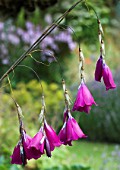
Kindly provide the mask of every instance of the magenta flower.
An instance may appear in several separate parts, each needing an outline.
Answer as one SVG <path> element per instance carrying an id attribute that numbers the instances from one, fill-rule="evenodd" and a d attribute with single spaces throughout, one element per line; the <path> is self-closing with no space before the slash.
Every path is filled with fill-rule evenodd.
<path id="1" fill-rule="evenodd" d="M 29 155 L 28 159 L 35 158 L 33 159 L 37 159 L 40 158 L 43 153 L 44 155 L 44 150 L 46 150 L 46 153 L 48 157 L 51 157 L 51 151 L 53 151 L 55 147 L 59 147 L 62 144 L 55 132 L 52 128 L 52 127 L 49 126 L 45 120 L 44 123 L 44 127 L 41 127 L 40 131 L 34 136 L 30 143 L 28 147 L 28 151 Z"/>
<path id="2" fill-rule="evenodd" d="M 44 139 L 43 128 L 41 128 L 39 132 L 34 136 L 29 144 L 28 148 L 28 152 L 29 154 L 28 159 L 32 159 L 32 158 L 36 159 L 40 158 L 43 153 L 44 155 Z"/>
<path id="3" fill-rule="evenodd" d="M 62 141 L 64 145 L 68 145 L 67 144 L 70 146 L 72 146 L 72 143 L 71 142 L 75 140 L 78 140 L 80 138 L 86 138 L 86 136 L 82 131 L 75 119 L 74 119 L 70 113 L 69 111 L 68 113 L 68 117 L 66 121 L 65 121 L 63 126 L 59 133 L 59 135 L 58 135 L 61 141 L 61 143 Z"/>
<path id="4" fill-rule="evenodd" d="M 101 55 L 96 64 L 95 76 L 95 80 L 101 82 L 102 74 L 103 64 L 103 60 Z"/>
<path id="5" fill-rule="evenodd" d="M 32 138 L 31 137 L 27 135 L 25 131 L 23 131 L 23 136 L 22 137 L 14 149 L 13 154 L 10 156 L 12 160 L 11 161 L 12 164 L 21 164 L 19 165 L 23 164 L 23 165 L 27 164 L 27 160 L 29 155 L 28 150 L 27 148 Z"/>
<path id="6" fill-rule="evenodd" d="M 23 164 L 20 151 L 20 144 L 18 143 L 16 147 L 14 149 L 13 153 L 10 157 L 12 158 L 11 163 L 14 164 L 18 164 L 22 165 Z M 25 160 L 25 164 L 27 164 L 26 158 Z"/>
<path id="7" fill-rule="evenodd" d="M 61 142 L 59 138 L 56 134 L 55 132 L 52 128 L 52 127 L 48 125 L 46 121 L 44 123 L 44 128 L 46 136 L 46 139 L 45 143 L 46 153 L 48 157 L 51 157 L 51 151 L 53 151 L 55 147 L 57 147 L 61 146 L 62 143 Z"/>
<path id="8" fill-rule="evenodd" d="M 97 105 L 94 100 L 94 99 L 91 94 L 84 82 L 82 82 L 79 87 L 78 90 L 75 102 L 74 101 L 74 105 L 72 111 L 76 111 L 74 110 L 78 111 L 83 112 L 83 111 L 87 113 L 89 113 L 91 109 L 91 106 L 94 105 L 92 104 Z"/>
<path id="9" fill-rule="evenodd" d="M 103 78 L 103 80 L 106 87 L 106 90 L 112 89 L 116 88 L 116 84 L 114 82 L 110 68 L 105 64 L 104 63 L 102 72 Z"/>

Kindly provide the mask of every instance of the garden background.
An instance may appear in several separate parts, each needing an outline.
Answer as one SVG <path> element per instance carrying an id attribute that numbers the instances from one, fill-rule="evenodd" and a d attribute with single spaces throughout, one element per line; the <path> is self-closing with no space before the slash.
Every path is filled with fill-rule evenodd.
<path id="1" fill-rule="evenodd" d="M 62 146 L 61 148 L 57 148 L 52 154 L 52 158 L 47 158 L 44 156 L 37 160 L 38 161 L 31 160 L 24 169 L 29 170 L 37 169 L 48 170 L 70 170 L 120 170 L 120 123 L 120 106 L 119 102 L 120 94 L 120 58 L 119 54 L 120 32 L 120 0 L 103 0 L 99 1 L 95 0 L 89 1 L 89 0 L 77 6 L 53 32 L 39 45 L 38 49 L 43 49 L 32 53 L 32 59 L 29 55 L 21 64 L 31 67 L 40 77 L 44 90 L 47 109 L 47 120 L 54 128 L 58 133 L 62 125 L 62 119 L 64 107 L 64 98 L 61 81 L 64 76 L 69 93 L 73 102 L 74 102 L 79 84 L 78 67 L 78 42 L 80 41 L 85 58 L 85 73 L 87 85 L 92 93 L 98 106 L 93 106 L 90 114 L 74 112 L 73 115 L 79 123 L 80 126 L 88 137 L 88 138 L 77 142 L 73 142 L 73 146 Z M 18 1 L 13 2 L 11 0 L 0 2 L 0 78 L 11 65 L 29 46 L 33 44 L 46 28 L 74 3 L 74 0 L 64 1 L 66 0 L 50 0 L 32 1 L 18 3 Z M 13 94 L 23 111 L 25 128 L 30 135 L 34 136 L 39 129 L 39 122 L 38 118 L 41 107 L 41 96 L 42 92 L 40 84 L 36 75 L 32 70 L 24 66 L 18 66 L 10 75 L 11 84 L 13 89 Z M 11 93 L 7 78 L 1 83 L 0 96 L 0 170 L 22 170 L 23 167 L 10 164 L 10 156 L 19 138 L 19 133 L 17 115 L 16 109 L 9 93 Z M 94 72 L 96 62 L 100 54 L 99 51 L 98 30 L 95 14 L 87 5 L 88 4 L 93 6 L 101 20 L 104 31 L 104 36 L 106 51 L 106 60 L 112 71 L 117 88 L 113 90 L 106 91 L 103 83 L 94 82 Z M 53 53 L 56 58 L 53 57 Z"/>

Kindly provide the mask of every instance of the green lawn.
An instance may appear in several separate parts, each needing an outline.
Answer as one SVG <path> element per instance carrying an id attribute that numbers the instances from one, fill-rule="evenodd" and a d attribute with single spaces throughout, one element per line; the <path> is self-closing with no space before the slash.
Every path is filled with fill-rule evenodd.
<path id="1" fill-rule="evenodd" d="M 35 162 L 33 159 L 31 162 L 30 160 L 28 165 L 31 167 L 31 166 L 35 167 L 37 166 L 43 168 L 41 169 L 64 165 L 68 166 L 78 164 L 85 166 L 91 167 L 92 170 L 120 170 L 120 147 L 119 145 L 107 144 L 98 143 L 84 142 L 74 142 L 72 147 L 68 146 L 64 146 L 55 149 L 52 154 L 52 158 L 47 158 L 46 156 L 42 156 L 39 160 Z"/>

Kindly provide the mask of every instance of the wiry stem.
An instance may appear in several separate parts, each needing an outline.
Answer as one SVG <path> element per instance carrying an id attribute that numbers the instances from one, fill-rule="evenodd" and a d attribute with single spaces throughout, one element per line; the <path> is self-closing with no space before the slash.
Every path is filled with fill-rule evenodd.
<path id="1" fill-rule="evenodd" d="M 18 65 L 19 64 L 26 58 L 31 51 L 35 49 L 37 45 L 41 42 L 54 30 L 67 15 L 80 3 L 85 0 L 80 0 L 73 5 L 60 17 L 47 29 L 46 29 L 43 33 L 30 47 L 30 48 L 19 57 L 18 60 L 16 60 L 14 64 L 6 71 L 0 79 L 0 83 L 10 72 L 11 74 L 11 70 L 12 72 Z"/>

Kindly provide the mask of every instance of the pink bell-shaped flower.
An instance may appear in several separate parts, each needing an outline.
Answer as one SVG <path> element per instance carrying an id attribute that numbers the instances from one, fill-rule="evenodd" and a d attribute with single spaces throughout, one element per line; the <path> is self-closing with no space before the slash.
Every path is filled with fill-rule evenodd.
<path id="1" fill-rule="evenodd" d="M 102 74 L 103 64 L 103 60 L 101 55 L 96 64 L 95 75 L 95 80 L 101 82 Z"/>
<path id="2" fill-rule="evenodd" d="M 20 152 L 20 144 L 17 144 L 15 148 L 14 149 L 13 153 L 10 157 L 12 158 L 11 163 L 14 164 L 18 164 L 22 165 L 23 164 Z M 25 165 L 27 162 L 25 158 L 25 160 Z"/>
<path id="3" fill-rule="evenodd" d="M 29 154 L 28 159 L 32 159 L 32 158 L 36 159 L 40 158 L 43 153 L 44 155 L 44 139 L 43 128 L 41 128 L 38 133 L 34 136 L 29 144 L 28 148 L 28 152 Z"/>
<path id="4" fill-rule="evenodd" d="M 77 122 L 72 116 L 69 110 L 68 113 L 68 117 L 64 123 L 62 128 L 59 133 L 59 135 L 58 135 L 61 141 L 64 145 L 67 145 L 67 143 L 70 147 L 72 144 L 71 142 L 75 140 L 78 140 L 80 138 L 85 138 L 87 137 L 82 131 Z"/>
<path id="5" fill-rule="evenodd" d="M 57 147 L 61 146 L 62 143 L 61 142 L 59 138 L 55 132 L 52 127 L 47 124 L 46 119 L 44 122 L 44 128 L 46 136 L 46 147 L 47 151 L 46 149 L 47 152 L 49 150 L 49 152 L 53 151 L 55 147 Z M 48 155 L 47 153 L 47 157 L 49 155 L 50 158 L 51 156 L 50 152 Z M 49 149 L 48 148 L 49 146 Z"/>
<path id="6" fill-rule="evenodd" d="M 103 80 L 106 87 L 106 91 L 107 90 L 116 88 L 116 84 L 114 82 L 112 74 L 110 68 L 105 64 L 103 64 L 103 71 L 102 69 Z"/>
<path id="7" fill-rule="evenodd" d="M 40 158 L 43 153 L 44 155 L 44 150 L 45 150 L 48 157 L 51 157 L 51 151 L 53 151 L 55 147 L 57 147 L 61 146 L 62 143 L 61 142 L 53 129 L 47 124 L 46 119 L 44 122 L 44 127 L 41 127 L 40 131 L 33 137 L 28 147 L 28 151 L 29 155 L 28 159 L 35 158 L 33 159 L 37 159 Z"/>
<path id="8" fill-rule="evenodd" d="M 29 156 L 28 149 L 27 148 L 32 138 L 26 134 L 26 133 L 23 129 L 23 136 L 22 137 L 14 149 L 13 154 L 10 156 L 12 160 L 11 161 L 12 164 L 21 164 L 19 165 L 23 164 L 23 165 L 27 164 L 27 160 Z"/>
<path id="9" fill-rule="evenodd" d="M 92 104 L 97 105 L 94 100 L 94 99 L 91 94 L 84 82 L 82 81 L 78 89 L 78 90 L 75 102 L 74 101 L 74 105 L 72 111 L 77 111 L 89 113 L 91 109 L 91 106 L 94 105 Z"/>

